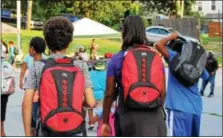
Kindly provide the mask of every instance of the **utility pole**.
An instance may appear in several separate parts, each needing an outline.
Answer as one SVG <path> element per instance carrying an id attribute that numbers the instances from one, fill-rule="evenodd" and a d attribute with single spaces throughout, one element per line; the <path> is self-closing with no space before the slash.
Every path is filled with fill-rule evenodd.
<path id="1" fill-rule="evenodd" d="M 183 18 L 184 10 L 184 0 L 177 0 L 176 3 L 176 8 L 177 12 L 176 12 L 178 16 L 181 16 L 179 17 Z"/>
<path id="2" fill-rule="evenodd" d="M 20 52 L 21 50 L 21 46 L 20 37 L 21 23 L 21 1 L 19 0 L 16 1 L 17 13 L 17 28 L 18 32 L 17 33 L 17 46 L 19 49 Z"/>
<path id="3" fill-rule="evenodd" d="M 181 18 L 183 18 L 184 14 L 184 0 L 182 0 L 181 3 Z"/>
<path id="4" fill-rule="evenodd" d="M 26 16 L 27 20 L 27 25 L 26 23 L 27 30 L 30 30 L 30 27 L 32 15 L 32 0 L 27 0 L 28 4 L 27 5 L 27 18 Z"/>

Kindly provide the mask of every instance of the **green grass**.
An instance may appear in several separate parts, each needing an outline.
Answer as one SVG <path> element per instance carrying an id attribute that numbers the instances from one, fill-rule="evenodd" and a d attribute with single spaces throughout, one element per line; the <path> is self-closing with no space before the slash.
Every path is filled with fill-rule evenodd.
<path id="1" fill-rule="evenodd" d="M 71 54 L 74 53 L 75 49 L 76 51 L 80 45 L 81 45 L 85 46 L 88 50 L 89 53 L 89 49 L 88 48 L 91 42 L 92 38 L 94 38 L 96 39 L 96 43 L 98 44 L 100 48 L 99 49 L 98 54 L 102 55 L 107 52 L 115 53 L 120 50 L 121 44 L 120 38 L 116 38 L 121 36 L 119 35 L 121 34 L 117 34 L 113 35 L 107 35 L 101 36 L 103 35 L 94 36 L 74 37 L 74 38 L 70 46 L 67 50 L 67 54 Z M 38 36 L 43 37 L 43 35 L 42 31 L 37 31 L 31 30 L 33 31 L 22 30 L 21 35 L 21 42 L 22 50 L 25 56 L 28 52 L 28 49 L 29 43 L 32 38 L 33 37 Z M 14 41 L 15 45 L 17 41 L 16 34 L 2 34 L 2 36 L 3 40 L 7 43 L 10 41 Z M 107 39 L 107 37 L 112 37 L 112 38 Z M 113 37 L 116 37 L 115 40 Z M 118 40 L 120 41 L 117 41 Z"/>
<path id="2" fill-rule="evenodd" d="M 100 55 L 104 55 L 104 53 L 108 52 L 115 53 L 119 51 L 121 47 L 121 38 L 120 34 L 113 34 L 111 35 L 106 35 L 86 36 L 75 36 L 70 46 L 67 50 L 67 54 L 73 54 L 75 50 L 77 50 L 80 45 L 82 45 L 86 47 L 87 48 L 87 52 L 89 52 L 89 50 L 88 48 L 90 44 L 92 39 L 95 38 L 96 40 L 96 42 L 99 46 L 100 47 L 98 53 Z M 31 37 L 38 36 L 43 37 L 43 32 L 41 31 L 32 30 L 30 31 L 26 30 L 22 30 L 21 35 L 21 42 L 22 50 L 25 56 L 28 52 L 29 41 L 33 38 Z M 212 50 L 215 52 L 221 52 L 222 50 L 222 43 L 223 42 L 219 43 L 219 37 L 215 37 L 211 38 L 207 36 L 203 35 L 201 35 L 201 42 L 205 49 L 208 50 Z M 7 43 L 10 41 L 14 41 L 16 44 L 16 34 L 2 34 L 2 36 L 3 40 Z M 219 63 L 222 63 L 222 56 L 218 56 L 220 57 L 217 57 Z"/>

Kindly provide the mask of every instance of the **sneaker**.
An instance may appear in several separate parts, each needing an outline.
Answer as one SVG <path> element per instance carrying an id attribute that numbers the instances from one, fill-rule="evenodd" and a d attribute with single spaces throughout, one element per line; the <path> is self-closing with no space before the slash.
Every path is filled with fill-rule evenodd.
<path id="1" fill-rule="evenodd" d="M 89 125 L 88 131 L 89 130 L 93 130 L 94 128 L 94 124 L 93 124 Z"/>
<path id="2" fill-rule="evenodd" d="M 207 96 L 210 98 L 214 96 L 212 95 Z"/>

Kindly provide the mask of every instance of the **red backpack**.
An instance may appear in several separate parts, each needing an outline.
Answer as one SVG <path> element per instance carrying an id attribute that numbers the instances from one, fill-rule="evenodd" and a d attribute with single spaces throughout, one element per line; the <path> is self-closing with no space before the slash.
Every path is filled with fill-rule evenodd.
<path id="1" fill-rule="evenodd" d="M 42 128 L 44 136 L 71 136 L 77 133 L 83 132 L 84 126 L 84 119 L 82 111 L 84 92 L 84 78 L 83 74 L 79 68 L 73 65 L 73 59 L 67 58 L 57 59 L 53 59 L 51 58 L 45 61 L 44 60 L 45 65 L 42 73 L 39 92 L 40 96 L 40 115 Z"/>
<path id="2" fill-rule="evenodd" d="M 143 109 L 156 108 L 161 106 L 161 97 L 160 97 L 163 85 L 163 74 L 164 76 L 162 59 L 161 58 L 157 53 L 146 46 L 138 46 L 129 50 L 125 53 L 123 61 L 121 74 L 123 90 L 124 92 L 124 106 L 129 108 L 136 109 Z"/>

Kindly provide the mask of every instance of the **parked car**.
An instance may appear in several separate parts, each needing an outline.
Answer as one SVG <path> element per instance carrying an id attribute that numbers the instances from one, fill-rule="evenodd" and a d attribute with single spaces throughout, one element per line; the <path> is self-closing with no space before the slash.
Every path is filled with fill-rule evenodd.
<path id="1" fill-rule="evenodd" d="M 199 43 L 201 43 L 196 39 L 192 37 L 186 36 L 185 36 L 181 34 L 177 31 L 171 28 L 169 28 L 162 26 L 154 26 L 146 28 L 146 34 L 147 38 L 150 43 L 153 43 L 162 39 L 175 32 L 176 32 L 180 35 L 178 36 L 181 36 L 187 40 L 193 41 Z"/>
<path id="2" fill-rule="evenodd" d="M 42 30 L 43 28 L 44 22 L 43 21 L 31 20 L 30 24 L 30 28 L 33 30 Z M 26 17 L 22 17 L 21 20 L 21 25 L 22 29 L 25 29 L 26 27 L 26 22 L 27 24 Z"/>

